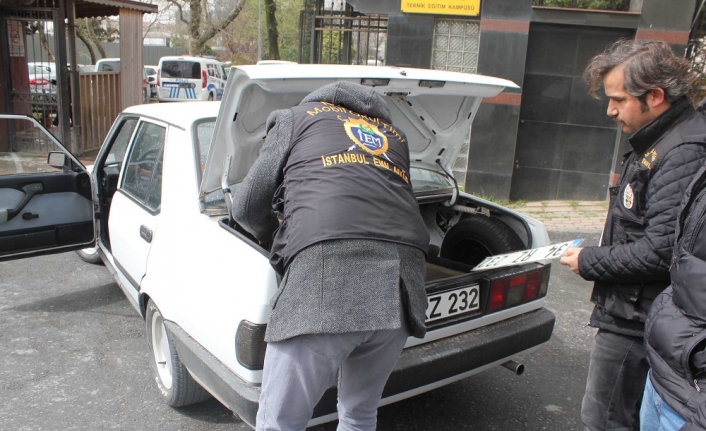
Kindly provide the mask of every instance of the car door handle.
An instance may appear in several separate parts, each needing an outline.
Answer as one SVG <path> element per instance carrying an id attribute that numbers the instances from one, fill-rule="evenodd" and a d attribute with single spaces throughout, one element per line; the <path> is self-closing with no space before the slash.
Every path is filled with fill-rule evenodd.
<path id="1" fill-rule="evenodd" d="M 140 227 L 140 237 L 146 241 L 147 243 L 151 243 L 153 237 L 153 233 L 150 229 L 143 225 L 141 226 Z"/>
<path id="2" fill-rule="evenodd" d="M 16 208 L 12 209 L 6 209 L 0 210 L 0 222 L 8 221 L 12 219 L 19 214 L 26 205 L 27 205 L 34 195 L 43 193 L 43 187 L 42 183 L 31 183 L 33 184 L 28 184 L 21 188 L 25 195 L 22 200 Z"/>

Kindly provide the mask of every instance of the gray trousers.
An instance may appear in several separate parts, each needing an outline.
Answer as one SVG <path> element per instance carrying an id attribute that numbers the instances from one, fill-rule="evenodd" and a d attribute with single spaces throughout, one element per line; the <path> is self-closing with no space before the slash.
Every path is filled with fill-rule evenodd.
<path id="1" fill-rule="evenodd" d="M 256 421 L 256 431 L 303 431 L 312 416 L 313 410 L 327 388 L 335 381 L 339 367 L 340 371 L 338 386 L 338 412 L 339 418 L 338 431 L 375 431 L 377 419 L 377 408 L 386 382 L 394 367 L 408 337 L 408 329 L 391 330 L 337 334 L 324 334 L 304 335 L 278 342 L 268 343 L 263 372 L 262 390 Z"/>

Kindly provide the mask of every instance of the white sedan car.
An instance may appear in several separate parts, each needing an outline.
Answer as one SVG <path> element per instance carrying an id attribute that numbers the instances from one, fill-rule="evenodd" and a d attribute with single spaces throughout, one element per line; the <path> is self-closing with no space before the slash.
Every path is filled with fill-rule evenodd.
<path id="1" fill-rule="evenodd" d="M 256 66 L 232 67 L 222 103 L 204 104 L 185 103 L 132 106 L 116 119 L 90 174 L 69 152 L 49 154 L 49 164 L 64 169 L 55 173 L 0 175 L 0 261 L 96 246 L 99 255 L 136 311 L 143 317 L 157 383 L 165 403 L 178 408 L 214 396 L 251 426 L 255 422 L 266 344 L 263 339 L 270 312 L 269 300 L 279 284 L 264 249 L 228 217 L 225 197 L 245 177 L 265 139 L 265 121 L 272 110 L 296 105 L 310 91 L 341 78 L 370 86 L 386 98 L 395 125 L 406 132 L 413 164 L 410 175 L 431 239 L 427 261 L 428 331 L 424 339 L 410 338 L 384 390 L 383 405 L 434 389 L 501 364 L 521 373 L 522 365 L 511 362 L 515 355 L 530 353 L 551 338 L 555 317 L 543 307 L 549 279 L 550 263 L 532 263 L 473 273 L 472 267 L 488 255 L 549 245 L 547 232 L 539 221 L 459 191 L 456 182 L 448 175 L 483 97 L 493 97 L 514 83 L 497 78 L 441 71 L 367 66 L 290 65 L 286 67 Z M 334 383 L 317 406 L 310 425 L 336 419 L 336 388 Z M 0 119 L 18 121 L 16 116 L 0 115 Z"/>

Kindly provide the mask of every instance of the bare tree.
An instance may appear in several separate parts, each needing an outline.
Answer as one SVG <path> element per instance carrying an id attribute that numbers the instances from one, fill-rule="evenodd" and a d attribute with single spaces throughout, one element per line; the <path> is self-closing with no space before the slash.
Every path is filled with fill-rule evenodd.
<path id="1" fill-rule="evenodd" d="M 268 51 L 268 58 L 274 60 L 280 60 L 279 45 L 279 39 L 276 15 L 276 5 L 275 0 L 264 0 L 265 12 L 265 19 L 267 27 Z"/>
<path id="2" fill-rule="evenodd" d="M 163 22 L 165 16 L 167 16 L 173 5 L 173 3 L 167 0 L 145 0 L 144 3 L 154 4 L 158 5 L 158 12 L 154 14 L 149 14 L 150 16 L 148 21 L 143 21 L 143 40 L 148 37 L 151 30 L 159 23 Z"/>
<path id="3" fill-rule="evenodd" d="M 95 64 L 97 59 L 93 45 L 88 36 L 85 27 L 83 27 L 79 24 L 76 28 L 76 34 L 79 39 L 83 42 L 87 49 L 89 53 L 91 64 Z"/>
<path id="4" fill-rule="evenodd" d="M 200 55 L 208 52 L 208 48 L 207 43 L 218 34 L 229 26 L 237 17 L 240 13 L 246 1 L 247 0 L 235 0 L 232 7 L 226 15 L 216 23 L 212 22 L 209 12 L 209 6 L 207 0 L 168 0 L 168 2 L 177 8 L 179 20 L 187 25 L 190 38 L 189 43 L 189 51 L 191 55 Z"/>
<path id="5" fill-rule="evenodd" d="M 33 33 L 38 33 L 41 45 L 43 49 L 47 54 L 50 62 L 55 63 L 56 61 L 53 53 L 49 45 L 44 28 L 44 23 L 41 21 L 34 21 L 29 24 L 29 30 Z"/>

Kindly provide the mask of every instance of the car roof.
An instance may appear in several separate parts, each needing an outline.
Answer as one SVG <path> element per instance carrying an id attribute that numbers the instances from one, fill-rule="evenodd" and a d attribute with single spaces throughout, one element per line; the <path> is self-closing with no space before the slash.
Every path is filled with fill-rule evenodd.
<path id="1" fill-rule="evenodd" d="M 161 63 L 164 61 L 180 61 L 205 62 L 212 62 L 210 63 L 222 64 L 218 60 L 205 58 L 203 57 L 183 55 L 184 56 L 167 56 L 161 57 L 159 62 Z"/>
<path id="2" fill-rule="evenodd" d="M 125 114 L 136 114 L 174 125 L 186 130 L 195 122 L 203 119 L 216 117 L 221 103 L 212 101 L 204 102 L 186 102 L 156 103 L 135 105 L 127 108 L 122 112 Z"/>

